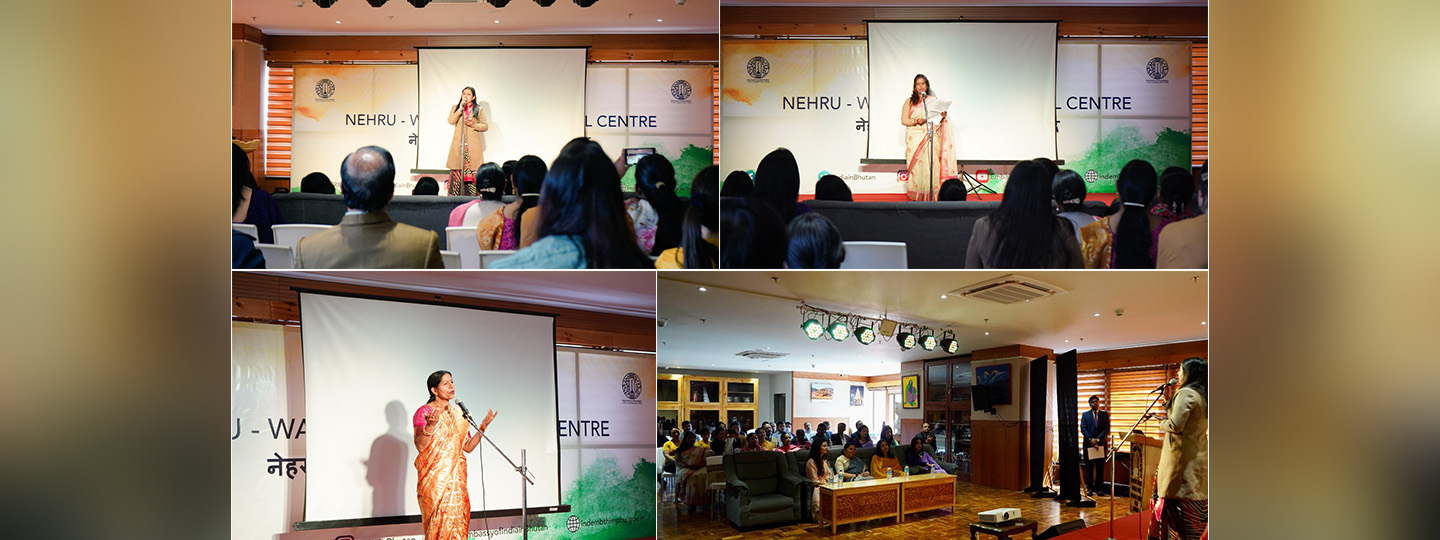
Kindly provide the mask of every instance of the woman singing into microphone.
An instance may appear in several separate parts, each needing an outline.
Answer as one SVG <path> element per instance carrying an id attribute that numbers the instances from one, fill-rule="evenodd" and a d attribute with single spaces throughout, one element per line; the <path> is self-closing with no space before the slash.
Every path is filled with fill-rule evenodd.
<path id="1" fill-rule="evenodd" d="M 466 453 L 472 452 L 481 441 L 483 433 L 496 416 L 494 410 L 489 411 L 474 435 L 469 435 L 469 427 L 460 410 L 450 404 L 455 394 L 451 373 L 442 370 L 432 373 L 426 381 L 430 400 L 417 410 L 413 418 L 418 455 L 414 463 L 417 470 L 417 493 L 425 540 L 462 540 L 467 538 L 471 511 L 467 483 Z"/>
<path id="2" fill-rule="evenodd" d="M 446 195 L 476 196 L 475 173 L 480 164 L 484 163 L 479 133 L 489 130 L 483 110 L 475 102 L 475 90 L 471 87 L 465 87 L 462 91 L 460 100 L 449 113 L 447 123 L 456 126 L 447 161 L 447 168 L 451 170 Z"/>
<path id="3" fill-rule="evenodd" d="M 956 158 L 945 111 L 940 114 L 939 123 L 933 125 L 933 153 L 929 135 L 929 124 L 926 120 L 927 107 L 934 102 L 935 98 L 927 77 L 918 73 L 913 80 L 912 95 L 902 103 L 901 122 L 906 128 L 906 154 L 909 179 L 907 186 L 907 195 L 910 200 L 936 200 L 935 194 L 945 180 L 955 177 Z"/>

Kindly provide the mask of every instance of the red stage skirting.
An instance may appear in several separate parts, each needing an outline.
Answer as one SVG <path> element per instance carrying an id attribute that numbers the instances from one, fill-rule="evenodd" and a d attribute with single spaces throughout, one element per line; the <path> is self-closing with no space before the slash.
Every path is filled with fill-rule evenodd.
<path id="1" fill-rule="evenodd" d="M 1142 512 L 1137 514 L 1132 514 L 1115 520 L 1114 527 L 1115 540 L 1142 540 L 1148 529 L 1151 512 Z M 1110 538 L 1110 526 L 1108 522 L 1099 524 L 1077 531 L 1058 536 L 1054 540 L 1102 540 Z"/>
<path id="2" fill-rule="evenodd" d="M 857 202 L 904 202 L 908 200 L 904 194 L 853 194 L 853 200 Z M 979 194 L 971 193 L 966 196 L 968 201 L 980 200 L 985 201 L 1000 201 L 1002 197 L 998 194 Z M 1093 193 L 1087 196 L 1086 201 L 1098 201 L 1109 204 L 1115 199 L 1116 195 L 1112 193 L 1105 194 Z M 800 195 L 801 201 L 813 199 L 813 195 Z"/>

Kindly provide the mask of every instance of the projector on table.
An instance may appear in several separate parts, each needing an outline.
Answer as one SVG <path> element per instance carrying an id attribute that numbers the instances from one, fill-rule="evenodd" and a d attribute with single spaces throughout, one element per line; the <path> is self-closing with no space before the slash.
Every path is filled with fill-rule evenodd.
<path id="1" fill-rule="evenodd" d="M 1022 512 L 1017 508 L 1001 508 L 978 513 L 980 523 L 1001 523 L 1020 518 Z"/>

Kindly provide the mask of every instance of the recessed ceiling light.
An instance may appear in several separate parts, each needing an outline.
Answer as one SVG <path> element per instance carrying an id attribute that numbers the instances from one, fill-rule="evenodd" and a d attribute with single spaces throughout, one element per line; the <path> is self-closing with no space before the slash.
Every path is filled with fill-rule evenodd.
<path id="1" fill-rule="evenodd" d="M 698 289 L 701 292 L 705 292 L 708 290 L 703 286 Z"/>
<path id="2" fill-rule="evenodd" d="M 1202 321 L 1201 325 L 1206 325 L 1207 323 L 1206 321 Z"/>
<path id="3" fill-rule="evenodd" d="M 341 24 L 341 21 L 338 20 L 334 22 L 337 24 Z"/>
<path id="4" fill-rule="evenodd" d="M 1096 312 L 1098 313 L 1094 313 L 1095 318 L 1100 316 L 1100 313 Z"/>
<path id="5" fill-rule="evenodd" d="M 657 22 L 663 22 L 663 19 L 661 19 L 657 18 Z"/>
<path id="6" fill-rule="evenodd" d="M 500 20 L 494 20 L 494 23 L 498 24 L 499 22 L 500 24 Z"/>
<path id="7" fill-rule="evenodd" d="M 990 334 L 987 330 L 987 332 L 983 333 L 988 336 Z"/>
<path id="8" fill-rule="evenodd" d="M 1069 340 L 1067 339 L 1063 341 L 1066 343 L 1069 343 Z"/>
<path id="9" fill-rule="evenodd" d="M 943 294 L 939 297 L 942 299 L 947 299 L 949 295 Z"/>

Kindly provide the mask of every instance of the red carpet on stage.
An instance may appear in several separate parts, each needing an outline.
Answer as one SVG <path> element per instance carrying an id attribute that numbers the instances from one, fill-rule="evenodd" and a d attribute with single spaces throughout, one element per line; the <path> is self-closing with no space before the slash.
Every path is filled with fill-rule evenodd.
<path id="1" fill-rule="evenodd" d="M 906 194 L 901 194 L 854 194 L 852 199 L 856 202 L 907 202 Z M 1114 193 L 1092 193 L 1087 196 L 1086 201 L 1100 201 L 1108 204 L 1114 200 L 1116 196 Z M 1002 197 L 1000 194 L 978 194 L 972 193 L 967 195 L 967 200 L 972 201 L 978 200 L 985 201 L 1000 201 Z M 814 196 L 801 194 L 800 198 L 801 202 L 815 198 Z"/>
<path id="2" fill-rule="evenodd" d="M 1149 526 L 1151 512 L 1143 512 L 1116 519 L 1114 523 L 1114 540 L 1140 540 L 1144 538 Z M 1110 523 L 1102 523 L 1080 530 L 1058 536 L 1054 540 L 1102 540 L 1110 538 Z"/>

